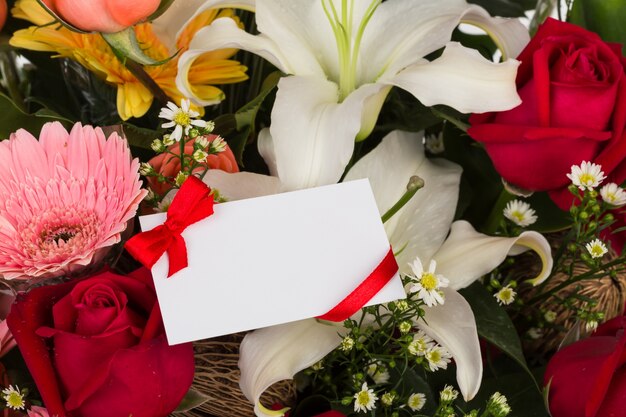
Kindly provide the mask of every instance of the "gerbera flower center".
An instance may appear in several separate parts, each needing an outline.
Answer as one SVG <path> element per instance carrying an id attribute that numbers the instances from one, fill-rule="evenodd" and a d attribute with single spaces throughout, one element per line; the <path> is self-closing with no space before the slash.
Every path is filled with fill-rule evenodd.
<path id="1" fill-rule="evenodd" d="M 438 288 L 438 280 L 436 276 L 432 273 L 428 272 L 424 272 L 421 277 L 420 282 L 423 288 L 429 291 L 430 291 L 434 290 Z"/>
<path id="2" fill-rule="evenodd" d="M 62 262 L 92 246 L 96 243 L 100 235 L 101 223 L 98 217 L 94 212 L 80 208 L 53 207 L 31 217 L 22 234 L 22 246 L 35 262 Z"/>

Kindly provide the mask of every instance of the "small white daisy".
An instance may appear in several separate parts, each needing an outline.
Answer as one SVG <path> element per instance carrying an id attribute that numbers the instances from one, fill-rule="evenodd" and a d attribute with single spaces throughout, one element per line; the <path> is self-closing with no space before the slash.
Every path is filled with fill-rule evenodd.
<path id="1" fill-rule="evenodd" d="M 192 156 L 195 161 L 198 162 L 205 162 L 207 158 L 209 155 L 208 153 L 200 149 L 197 149 L 197 150 L 193 152 Z"/>
<path id="2" fill-rule="evenodd" d="M 431 307 L 440 304 L 444 304 L 444 297 L 441 288 L 447 287 L 450 284 L 448 279 L 439 274 L 435 274 L 436 264 L 436 260 L 431 260 L 428 271 L 425 271 L 419 258 L 416 258 L 413 262 L 409 264 L 414 275 L 409 277 L 412 279 L 413 283 L 409 288 L 409 292 L 412 294 L 417 294 L 417 297 L 423 301 L 427 306 Z"/>
<path id="3" fill-rule="evenodd" d="M 355 341 L 351 337 L 347 336 L 345 337 L 344 337 L 340 345 L 340 349 L 344 352 L 350 352 L 353 348 L 355 344 Z"/>
<path id="4" fill-rule="evenodd" d="M 426 402 L 426 398 L 425 394 L 421 393 L 415 393 L 410 396 L 409 397 L 407 401 L 407 406 L 413 411 L 419 411 L 425 406 Z"/>
<path id="5" fill-rule="evenodd" d="M 585 323 L 585 329 L 587 332 L 591 332 L 595 331 L 598 327 L 599 323 L 595 320 L 590 320 Z"/>
<path id="6" fill-rule="evenodd" d="M 166 107 L 162 108 L 158 117 L 170 121 L 161 125 L 161 127 L 167 129 L 175 127 L 174 132 L 170 135 L 170 139 L 177 141 L 181 141 L 183 134 L 188 136 L 190 129 L 194 126 L 204 128 L 208 125 L 206 121 L 196 119 L 199 115 L 199 113 L 190 109 L 190 101 L 184 98 L 181 102 L 181 107 L 178 107 L 174 102 L 168 102 Z"/>
<path id="7" fill-rule="evenodd" d="M 543 331 L 541 328 L 533 327 L 527 331 L 527 333 L 528 337 L 534 340 L 535 340 L 539 339 L 543 337 Z"/>
<path id="8" fill-rule="evenodd" d="M 504 216 L 511 221 L 517 225 L 521 227 L 526 227 L 533 224 L 537 221 L 537 217 L 535 212 L 528 203 L 516 199 L 508 203 L 503 212 Z"/>
<path id="9" fill-rule="evenodd" d="M 549 323 L 553 323 L 556 319 L 557 317 L 557 313 L 553 311 L 549 310 L 544 313 L 544 317 L 545 321 Z"/>
<path id="10" fill-rule="evenodd" d="M 378 399 L 373 390 L 368 388 L 367 383 L 363 383 L 361 390 L 354 395 L 355 400 L 354 409 L 355 412 L 366 412 L 376 408 L 375 404 Z"/>
<path id="11" fill-rule="evenodd" d="M 606 246 L 600 239 L 596 239 L 584 245 L 591 256 L 594 259 L 603 257 L 608 251 Z"/>
<path id="12" fill-rule="evenodd" d="M 211 154 L 215 154 L 223 152 L 226 149 L 227 145 L 226 141 L 220 136 L 218 136 L 210 142 L 209 147 L 209 151 Z"/>
<path id="13" fill-rule="evenodd" d="M 314 371 L 319 371 L 324 369 L 324 364 L 322 359 L 311 366 L 311 369 Z"/>
<path id="14" fill-rule="evenodd" d="M 172 138 L 170 134 L 165 134 L 162 141 L 165 146 L 169 146 L 173 145 L 176 141 Z"/>
<path id="15" fill-rule="evenodd" d="M 144 176 L 147 176 L 155 172 L 153 167 L 148 163 L 146 162 L 142 162 L 139 167 L 139 173 Z"/>
<path id="16" fill-rule="evenodd" d="M 441 401 L 450 402 L 456 400 L 459 394 L 459 392 L 449 385 L 445 385 L 443 390 L 441 391 L 440 392 L 440 397 Z"/>
<path id="17" fill-rule="evenodd" d="M 395 303 L 395 305 L 397 310 L 401 312 L 408 310 L 409 306 L 408 302 L 405 300 L 400 300 Z"/>
<path id="18" fill-rule="evenodd" d="M 188 174 L 181 171 L 176 175 L 175 180 L 176 185 L 180 187 L 187 179 L 189 175 Z"/>
<path id="19" fill-rule="evenodd" d="M 425 357 L 427 359 L 430 370 L 434 372 L 440 369 L 447 369 L 447 365 L 451 362 L 452 356 L 444 347 L 437 345 L 432 347 L 426 352 Z"/>
<path id="20" fill-rule="evenodd" d="M 412 328 L 412 323 L 408 321 L 402 321 L 398 326 L 398 330 L 403 334 L 407 334 Z"/>
<path id="21" fill-rule="evenodd" d="M 9 387 L 2 390 L 2 396 L 6 403 L 6 407 L 15 410 L 21 410 L 25 409 L 25 403 L 24 396 L 20 390 L 18 386 L 14 387 L 10 384 Z"/>
<path id="22" fill-rule="evenodd" d="M 412 342 L 408 346 L 408 350 L 410 354 L 417 356 L 424 356 L 435 344 L 434 340 L 427 335 L 420 329 L 414 336 Z"/>
<path id="23" fill-rule="evenodd" d="M 162 199 L 157 205 L 156 210 L 158 212 L 164 213 L 168 211 L 174 198 L 177 193 L 177 190 L 170 190 Z"/>
<path id="24" fill-rule="evenodd" d="M 425 136 L 424 141 L 424 145 L 426 149 L 431 153 L 435 155 L 443 153 L 445 151 L 445 147 L 443 138 L 443 134 L 431 134 Z"/>
<path id="25" fill-rule="evenodd" d="M 508 305 L 512 303 L 515 299 L 516 295 L 516 291 L 507 285 L 501 288 L 494 296 L 500 305 Z"/>
<path id="26" fill-rule="evenodd" d="M 626 205 L 626 191 L 615 183 L 610 183 L 603 186 L 600 191 L 600 194 L 603 200 L 608 204 L 618 207 Z"/>
<path id="27" fill-rule="evenodd" d="M 381 398 L 381 402 L 383 405 L 388 407 L 392 405 L 396 397 L 396 395 L 395 394 L 391 392 L 386 392 L 388 393 L 383 394 Z"/>
<path id="28" fill-rule="evenodd" d="M 586 189 L 590 191 L 599 186 L 606 177 L 600 165 L 585 161 L 583 161 L 580 166 L 574 164 L 571 168 L 571 173 L 566 175 L 576 187 L 583 191 Z"/>
<path id="29" fill-rule="evenodd" d="M 150 145 L 153 151 L 159 153 L 164 151 L 165 149 L 165 147 L 163 143 L 160 139 L 155 139 Z"/>
<path id="30" fill-rule="evenodd" d="M 369 377 L 373 380 L 375 384 L 384 384 L 388 382 L 390 378 L 390 375 L 382 361 L 377 361 L 368 365 L 366 371 Z"/>
<path id="31" fill-rule="evenodd" d="M 511 412 L 511 408 L 508 404 L 507 398 L 503 395 L 496 391 L 490 398 L 487 404 L 487 410 L 495 417 L 505 417 Z"/>

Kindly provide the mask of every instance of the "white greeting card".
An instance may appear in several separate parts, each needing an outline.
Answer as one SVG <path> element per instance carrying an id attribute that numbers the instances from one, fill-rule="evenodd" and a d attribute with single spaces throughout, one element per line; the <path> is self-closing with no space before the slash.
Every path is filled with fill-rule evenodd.
<path id="1" fill-rule="evenodd" d="M 368 180 L 351 182 L 251 199 L 216 204 L 214 215 L 188 227 L 182 234 L 187 246 L 189 266 L 168 278 L 168 257 L 165 253 L 152 269 L 153 276 L 169 343 L 177 344 L 319 316 L 333 308 L 358 286 L 378 265 L 389 251 L 389 243 Z M 400 278 L 397 274 L 367 305 L 372 305 L 404 298 L 405 294 Z M 140 217 L 142 229 L 147 231 L 165 222 L 166 213 Z"/>

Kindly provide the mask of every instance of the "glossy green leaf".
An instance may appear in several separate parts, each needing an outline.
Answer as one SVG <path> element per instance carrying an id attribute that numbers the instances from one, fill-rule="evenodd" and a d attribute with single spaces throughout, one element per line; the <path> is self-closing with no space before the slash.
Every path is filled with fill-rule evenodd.
<path id="1" fill-rule="evenodd" d="M 191 410 L 198 407 L 206 402 L 210 399 L 208 396 L 192 389 L 190 389 L 185 396 L 177 408 L 174 412 L 174 414 L 179 413 L 183 413 Z"/>
<path id="2" fill-rule="evenodd" d="M 133 27 L 130 27 L 119 32 L 113 33 L 102 33 L 101 35 L 119 59 L 124 62 L 128 59 L 142 65 L 157 66 L 164 64 L 173 58 L 176 54 L 164 60 L 158 61 L 146 55 L 138 42 L 135 31 Z"/>
<path id="3" fill-rule="evenodd" d="M 621 43 L 623 47 L 622 51 L 626 54 L 626 3 L 622 0 L 575 0 L 569 18 L 570 22 L 586 28 L 591 31 L 598 33 L 604 41 Z"/>
<path id="4" fill-rule="evenodd" d="M 502 307 L 500 307 L 494 297 L 486 290 L 482 284 L 477 282 L 472 285 L 459 291 L 469 303 L 475 316 L 479 336 L 481 337 L 496 347 L 512 359 L 530 375 L 534 379 L 532 374 L 527 365 L 522 349 L 521 342 L 513 323 L 508 315 Z"/>
<path id="5" fill-rule="evenodd" d="M 59 121 L 69 127 L 73 122 L 65 118 L 50 110 L 44 108 L 32 114 L 25 113 L 8 97 L 0 92 L 0 139 L 7 139 L 11 133 L 22 128 L 37 136 L 45 123 L 55 121 Z"/>

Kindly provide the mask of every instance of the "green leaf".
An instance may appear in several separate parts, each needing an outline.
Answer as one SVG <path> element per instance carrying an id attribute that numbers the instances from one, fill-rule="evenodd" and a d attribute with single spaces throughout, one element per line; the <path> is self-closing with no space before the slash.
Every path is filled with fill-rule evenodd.
<path id="1" fill-rule="evenodd" d="M 174 412 L 175 413 L 182 413 L 187 412 L 193 409 L 198 407 L 208 401 L 211 398 L 206 395 L 192 389 L 190 389 Z"/>
<path id="2" fill-rule="evenodd" d="M 174 0 L 161 0 L 160 4 L 156 11 L 145 20 L 149 21 L 152 21 L 156 19 L 166 12 L 169 8 L 174 2 Z"/>
<path id="3" fill-rule="evenodd" d="M 570 22 L 583 27 L 600 35 L 604 41 L 622 43 L 622 50 L 626 55 L 626 6 L 623 0 L 575 0 L 569 18 Z"/>
<path id="4" fill-rule="evenodd" d="M 526 10 L 534 9 L 536 4 L 536 0 L 468 0 L 469 3 L 477 4 L 484 8 L 492 15 L 506 17 L 523 17 Z"/>
<path id="5" fill-rule="evenodd" d="M 523 353 L 521 343 L 516 330 L 509 316 L 498 304 L 494 297 L 486 290 L 482 284 L 477 282 L 472 285 L 459 291 L 469 303 L 475 316 L 478 332 L 481 337 L 496 347 L 516 362 L 520 366 L 534 379 L 534 377 L 528 367 Z"/>
<path id="6" fill-rule="evenodd" d="M 161 65 L 169 61 L 177 55 L 177 53 L 170 57 L 164 60 L 158 61 L 144 54 L 137 40 L 135 31 L 133 27 L 129 27 L 119 32 L 113 33 L 100 33 L 103 38 L 111 48 L 117 57 L 123 62 L 127 59 L 131 60 L 142 65 L 155 66 Z"/>
<path id="7" fill-rule="evenodd" d="M 150 146 L 153 141 L 161 136 L 158 131 L 153 130 L 144 128 L 138 127 L 129 123 L 124 123 L 121 125 L 123 131 L 122 133 L 126 138 L 130 146 L 148 150 L 152 150 Z"/>
<path id="8" fill-rule="evenodd" d="M 538 218 L 537 222 L 530 227 L 530 229 L 544 233 L 554 232 L 563 230 L 571 226 L 572 222 L 568 212 L 561 210 L 549 197 L 547 193 L 543 192 L 537 192 L 525 200 L 537 213 Z"/>
<path id="9" fill-rule="evenodd" d="M 259 94 L 251 101 L 239 109 L 234 115 L 234 127 L 231 114 L 218 117 L 215 121 L 216 125 L 216 131 L 225 135 L 224 130 L 218 130 L 218 126 L 235 128 L 238 132 L 229 135 L 228 142 L 239 164 L 243 166 L 243 153 L 248 142 L 248 138 L 255 133 L 256 118 L 262 104 L 265 99 L 276 87 L 282 75 L 278 70 L 268 75 L 264 81 Z"/>
<path id="10" fill-rule="evenodd" d="M 23 111 L 8 97 L 4 94 L 0 93 L 0 120 L 0 139 L 4 139 L 8 138 L 10 134 L 21 128 L 25 129 L 35 136 L 38 135 L 43 125 L 48 122 L 57 121 L 64 123 L 66 127 L 72 124 L 73 122 L 48 109 L 41 109 L 33 114 L 28 114 Z"/>

